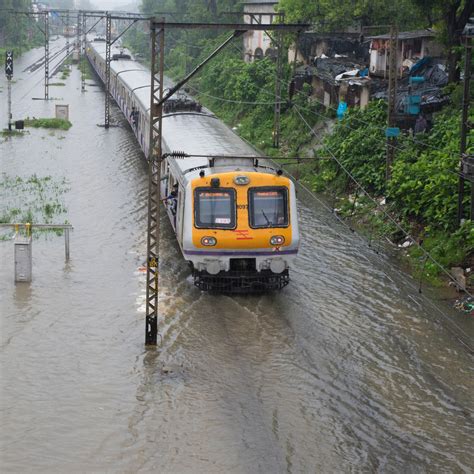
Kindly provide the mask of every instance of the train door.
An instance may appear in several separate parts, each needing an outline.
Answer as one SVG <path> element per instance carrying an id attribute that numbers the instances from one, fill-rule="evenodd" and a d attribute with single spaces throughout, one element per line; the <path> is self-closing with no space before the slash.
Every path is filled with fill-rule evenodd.
<path id="1" fill-rule="evenodd" d="M 183 188 L 179 187 L 178 192 L 177 210 L 176 221 L 176 235 L 179 243 L 182 248 L 183 243 L 184 213 L 184 206 L 185 198 L 184 200 L 185 193 Z"/>
<path id="2" fill-rule="evenodd" d="M 160 188 L 161 196 L 164 197 L 168 196 L 168 182 L 169 178 L 168 173 L 168 168 L 167 159 L 163 160 L 161 165 L 162 167 L 161 172 L 161 176 L 162 176 Z"/>

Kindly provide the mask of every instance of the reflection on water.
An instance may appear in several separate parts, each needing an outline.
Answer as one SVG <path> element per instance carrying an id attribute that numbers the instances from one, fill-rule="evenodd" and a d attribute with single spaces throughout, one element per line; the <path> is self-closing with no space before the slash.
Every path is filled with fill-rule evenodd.
<path id="1" fill-rule="evenodd" d="M 75 70 L 60 94 L 70 107 L 73 126 L 62 140 L 44 130 L 34 130 L 23 138 L 0 143 L 1 171 L 13 176 L 46 175 L 68 179 L 70 190 L 64 197 L 74 231 L 71 236 L 71 262 L 65 265 L 63 237 L 40 239 L 33 244 L 34 279 L 31 285 L 14 285 L 12 242 L 0 242 L 1 366 L 0 406 L 1 410 L 0 461 L 4 472 L 168 472 L 172 473 L 389 471 L 394 472 L 469 472 L 472 465 L 472 360 L 464 348 L 438 320 L 432 308 L 424 302 L 383 256 L 379 258 L 310 199 L 301 203 L 302 247 L 290 286 L 278 294 L 247 297 L 212 296 L 196 290 L 165 219 L 161 263 L 160 326 L 163 346 L 156 350 L 144 350 L 144 274 L 139 270 L 145 259 L 145 245 L 147 180 L 144 161 L 116 108 L 112 119 L 124 126 L 107 130 L 96 126 L 103 120 L 103 95 L 91 87 L 81 95 L 79 74 Z M 52 115 L 54 104 L 27 100 L 19 103 L 17 114 Z M 25 74 L 20 81 L 23 93 L 36 81 Z"/>

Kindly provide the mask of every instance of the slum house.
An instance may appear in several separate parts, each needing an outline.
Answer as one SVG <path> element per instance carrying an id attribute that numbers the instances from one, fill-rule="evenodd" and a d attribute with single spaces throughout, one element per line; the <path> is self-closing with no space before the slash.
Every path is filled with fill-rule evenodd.
<path id="1" fill-rule="evenodd" d="M 299 39 L 297 48 L 293 47 L 289 53 L 289 60 L 294 61 L 296 56 L 297 63 L 304 63 L 295 72 L 294 84 L 295 90 L 301 90 L 304 83 L 311 84 L 311 96 L 326 107 L 336 107 L 343 99 L 349 107 L 364 107 L 368 104 L 370 96 L 370 82 L 366 65 L 369 57 L 367 45 L 360 44 L 359 33 L 340 33 L 336 35 L 324 35 L 313 33 L 304 33 Z"/>
<path id="2" fill-rule="evenodd" d="M 272 45 L 271 40 L 267 34 L 263 31 L 248 30 L 243 34 L 244 56 L 245 62 L 252 62 L 256 59 L 261 59 L 268 56 L 274 57 L 276 52 Z M 244 23 L 250 24 L 255 23 L 273 23 L 275 19 L 280 15 L 274 10 L 279 1 L 271 0 L 245 0 L 243 4 Z"/>
<path id="3" fill-rule="evenodd" d="M 427 29 L 407 32 L 400 32 L 398 35 L 398 46 L 397 69 L 400 75 L 407 71 L 417 62 L 425 57 L 437 58 L 442 56 L 442 48 L 440 44 L 436 42 L 434 31 Z M 388 73 L 390 60 L 390 34 L 369 37 L 370 43 L 370 67 L 369 65 L 370 74 L 382 77 L 388 77 Z"/>
<path id="4" fill-rule="evenodd" d="M 398 125 L 402 128 L 410 128 L 421 113 L 429 120 L 431 120 L 431 113 L 441 109 L 449 100 L 443 89 L 449 79 L 445 69 L 445 61 L 442 55 L 442 46 L 436 42 L 434 33 L 430 30 L 421 30 L 408 32 L 400 32 L 398 36 L 398 44 L 397 69 L 399 78 L 397 86 L 396 103 L 395 107 Z M 388 71 L 390 59 L 390 34 L 369 37 L 370 44 L 370 71 L 373 81 L 372 98 L 387 100 L 387 85 L 384 78 L 388 78 Z"/>

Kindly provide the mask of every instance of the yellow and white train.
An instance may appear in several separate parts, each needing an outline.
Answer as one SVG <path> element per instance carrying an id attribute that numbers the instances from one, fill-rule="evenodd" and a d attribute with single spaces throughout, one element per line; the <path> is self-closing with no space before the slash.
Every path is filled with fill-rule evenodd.
<path id="1" fill-rule="evenodd" d="M 203 108 L 188 96 L 182 95 L 165 103 L 163 122 L 163 153 L 168 154 L 175 150 L 199 157 L 178 158 L 170 156 L 162 162 L 162 177 L 161 192 L 169 218 L 184 257 L 191 265 L 195 285 L 204 290 L 212 290 L 227 293 L 255 293 L 283 288 L 289 281 L 289 270 L 298 251 L 299 236 L 295 190 L 294 184 L 278 170 L 259 164 L 257 152 L 207 110 Z M 148 156 L 149 107 L 150 95 L 150 71 L 134 60 L 128 51 L 114 48 L 111 55 L 111 93 L 128 120 L 144 153 Z M 101 41 L 90 41 L 87 48 L 87 54 L 92 65 L 101 79 L 105 79 L 105 43 Z"/>

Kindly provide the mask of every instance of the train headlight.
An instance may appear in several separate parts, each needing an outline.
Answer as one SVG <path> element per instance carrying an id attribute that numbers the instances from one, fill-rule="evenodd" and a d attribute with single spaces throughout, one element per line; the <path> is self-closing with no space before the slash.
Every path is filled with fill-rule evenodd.
<path id="1" fill-rule="evenodd" d="M 206 236 L 201 239 L 201 244 L 205 246 L 215 246 L 217 242 L 216 238 L 212 237 Z"/>
<path id="2" fill-rule="evenodd" d="M 249 184 L 250 180 L 247 176 L 243 175 L 239 175 L 234 178 L 234 183 L 237 185 L 245 185 Z"/>
<path id="3" fill-rule="evenodd" d="M 284 237 L 279 235 L 275 236 L 272 236 L 270 240 L 270 244 L 273 245 L 282 245 L 285 241 Z"/>

